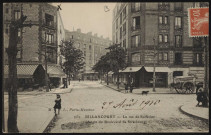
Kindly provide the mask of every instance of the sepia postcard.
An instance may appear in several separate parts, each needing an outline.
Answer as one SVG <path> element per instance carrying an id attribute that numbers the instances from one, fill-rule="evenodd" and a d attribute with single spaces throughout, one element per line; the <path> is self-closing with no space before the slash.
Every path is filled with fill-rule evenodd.
<path id="1" fill-rule="evenodd" d="M 3 63 L 2 126 L 2 133 L 190 133 L 209 133 L 209 127 L 209 2 L 194 2 L 60 2 L 54 3 L 48 2 L 3 2 L 3 51 Z"/>

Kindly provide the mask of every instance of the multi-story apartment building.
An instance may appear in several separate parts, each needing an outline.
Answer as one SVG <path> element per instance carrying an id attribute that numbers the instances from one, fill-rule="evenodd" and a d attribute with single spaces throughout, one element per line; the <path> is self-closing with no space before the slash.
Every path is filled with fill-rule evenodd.
<path id="1" fill-rule="evenodd" d="M 30 82 L 37 83 L 36 80 L 38 81 L 39 79 L 35 79 L 33 75 L 38 65 L 44 65 L 41 67 L 45 68 L 44 64 L 45 62 L 45 54 L 46 52 L 48 68 L 48 74 L 52 83 L 57 84 L 62 82 L 62 78 L 66 76 L 65 75 L 60 66 L 59 63 L 61 63 L 59 57 L 60 51 L 58 45 L 60 44 L 61 40 L 65 40 L 65 33 L 61 17 L 59 12 L 56 7 L 50 4 L 46 3 L 4 3 L 3 7 L 4 13 L 3 11 L 4 37 L 4 50 L 8 49 L 9 41 L 9 28 L 11 21 L 17 20 L 23 15 L 28 16 L 24 23 L 31 23 L 34 25 L 31 27 L 24 27 L 19 29 L 17 47 L 18 47 L 17 60 L 17 69 L 18 73 L 17 73 L 19 81 L 21 81 L 20 85 L 28 84 L 26 83 Z M 6 51 L 4 51 L 4 59 L 5 69 L 4 67 L 5 74 L 5 78 L 7 78 L 8 70 L 8 59 Z M 40 80 L 39 83 L 43 82 L 44 75 L 40 75 Z"/>
<path id="2" fill-rule="evenodd" d="M 92 71 L 92 68 L 97 62 L 101 56 L 106 54 L 107 50 L 104 48 L 106 48 L 112 44 L 112 41 L 107 38 L 103 38 L 103 36 L 98 37 L 97 34 L 92 35 L 92 32 L 84 33 L 81 32 L 81 29 L 77 29 L 77 31 L 70 31 L 66 30 L 66 39 L 67 41 L 71 40 L 74 41 L 74 46 L 77 48 L 82 50 L 85 58 L 85 63 L 84 67 L 82 71 L 82 78 L 85 79 L 91 80 L 92 79 L 97 79 L 97 74 Z"/>
<path id="3" fill-rule="evenodd" d="M 188 31 L 188 8 L 192 7 L 199 6 L 199 2 L 158 2 L 160 3 L 152 2 L 139 2 L 135 3 L 117 3 L 113 11 L 112 38 L 113 42 L 119 44 L 127 50 L 129 67 L 122 71 L 122 75 L 120 79 L 123 82 L 127 82 L 130 77 L 128 76 L 132 76 L 130 81 L 133 80 L 136 87 L 152 87 L 153 68 L 155 62 L 156 82 L 156 87 L 166 87 L 173 82 L 173 77 L 182 75 L 186 76 L 191 73 L 195 74 L 197 78 L 196 82 L 203 81 L 204 75 L 203 47 L 199 38 L 190 38 Z"/>

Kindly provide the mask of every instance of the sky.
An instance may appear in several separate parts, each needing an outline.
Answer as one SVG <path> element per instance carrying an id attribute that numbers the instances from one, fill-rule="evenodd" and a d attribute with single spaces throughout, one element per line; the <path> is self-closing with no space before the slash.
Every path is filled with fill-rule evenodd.
<path id="1" fill-rule="evenodd" d="M 65 2 L 61 3 L 51 3 L 56 6 L 61 4 L 61 8 L 60 12 L 64 26 L 64 28 L 71 31 L 75 30 L 75 31 L 79 28 L 80 28 L 82 33 L 86 33 L 91 32 L 93 36 L 96 32 L 100 37 L 102 35 L 104 38 L 109 37 L 110 41 L 112 38 L 112 13 L 116 3 L 107 3 L 109 2 L 104 3 L 100 2 L 101 3 L 96 3 L 92 2 L 86 3 L 85 2 L 81 3 L 70 3 Z M 104 10 L 104 6 L 109 6 L 107 7 L 111 10 L 110 11 L 106 12 Z"/>

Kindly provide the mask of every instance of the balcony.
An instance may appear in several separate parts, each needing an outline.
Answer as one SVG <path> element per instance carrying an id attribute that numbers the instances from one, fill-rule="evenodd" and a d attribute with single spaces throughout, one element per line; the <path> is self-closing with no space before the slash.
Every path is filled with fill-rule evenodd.
<path id="1" fill-rule="evenodd" d="M 174 7 L 174 11 L 177 11 L 182 12 L 183 11 L 183 7 L 181 6 L 179 7 Z"/>
<path id="2" fill-rule="evenodd" d="M 139 30 L 140 29 L 140 25 L 135 25 L 137 26 L 132 26 L 131 29 L 133 31 Z"/>
<path id="3" fill-rule="evenodd" d="M 141 11 L 141 8 L 131 8 L 131 12 L 133 12 L 133 13 Z"/>
<path id="4" fill-rule="evenodd" d="M 175 60 L 174 65 L 183 65 L 183 62 L 181 61 L 176 61 Z"/>
<path id="5" fill-rule="evenodd" d="M 53 29 L 56 29 L 56 23 L 55 23 L 51 21 L 49 21 L 43 20 L 43 25 L 42 26 Z"/>
<path id="6" fill-rule="evenodd" d="M 165 29 L 163 30 L 169 30 L 169 24 L 159 24 L 159 29 L 161 30 Z"/>
<path id="7" fill-rule="evenodd" d="M 170 10 L 170 8 L 169 4 L 160 4 L 162 5 L 158 5 L 158 9 L 162 11 L 166 11 Z"/>

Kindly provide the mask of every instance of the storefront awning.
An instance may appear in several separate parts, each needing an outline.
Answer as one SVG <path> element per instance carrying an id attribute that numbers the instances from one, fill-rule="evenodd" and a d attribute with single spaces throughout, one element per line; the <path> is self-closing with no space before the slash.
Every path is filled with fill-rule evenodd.
<path id="1" fill-rule="evenodd" d="M 97 73 L 97 72 L 90 70 L 92 71 L 86 71 L 82 74 L 93 74 Z"/>
<path id="2" fill-rule="evenodd" d="M 39 65 L 17 65 L 17 78 L 32 78 L 33 76 L 34 71 L 35 71 L 38 66 Z M 8 78 L 9 71 L 9 67 L 10 66 L 6 65 L 4 67 L 4 78 Z"/>
<path id="3" fill-rule="evenodd" d="M 131 72 L 135 72 L 139 71 L 142 67 L 142 66 L 138 67 L 128 67 L 122 71 L 121 70 L 122 73 Z"/>
<path id="4" fill-rule="evenodd" d="M 173 72 L 167 67 L 155 67 L 155 72 Z M 147 72 L 154 72 L 153 67 L 144 67 Z"/>
<path id="5" fill-rule="evenodd" d="M 47 72 L 49 75 L 49 77 L 60 77 L 58 78 L 62 77 L 65 77 L 66 75 L 63 71 L 60 66 L 54 65 L 48 65 L 47 68 Z M 45 68 L 45 66 L 43 65 L 44 70 Z"/>

